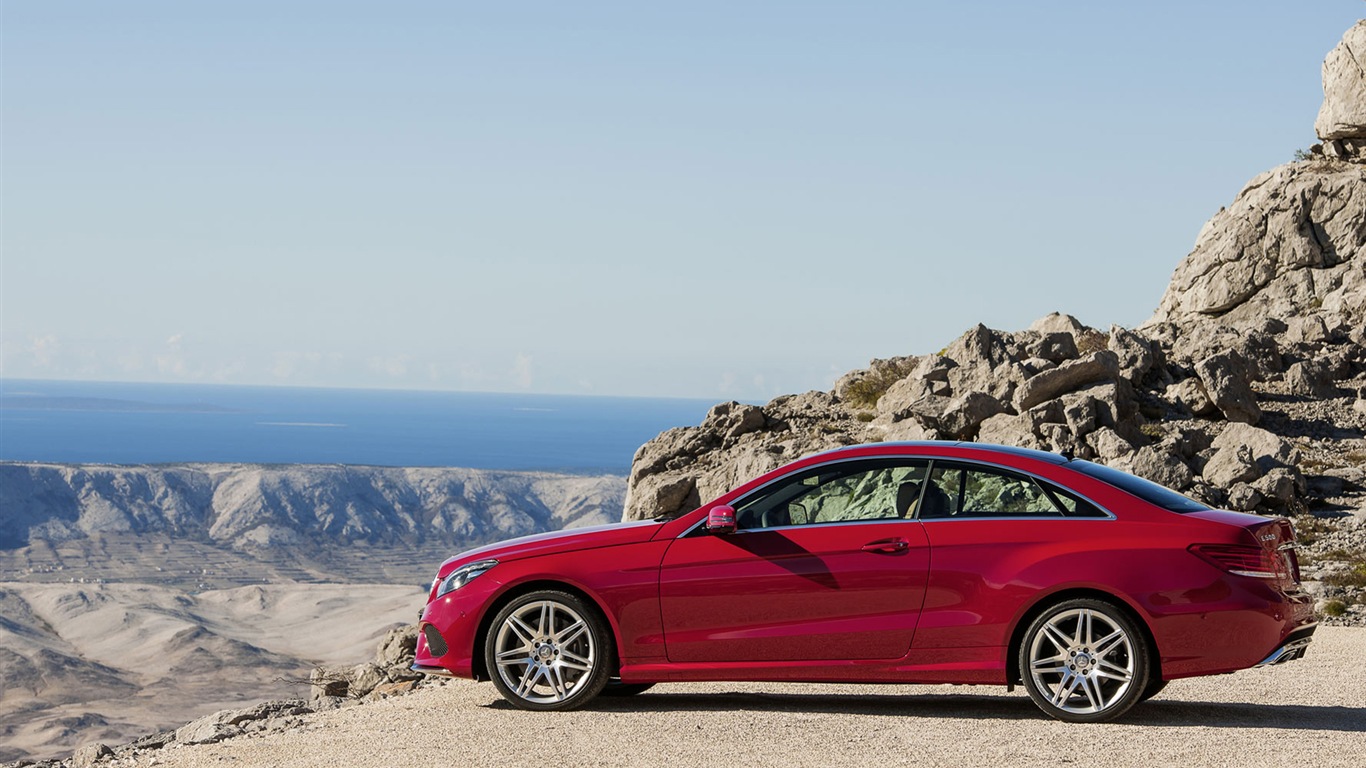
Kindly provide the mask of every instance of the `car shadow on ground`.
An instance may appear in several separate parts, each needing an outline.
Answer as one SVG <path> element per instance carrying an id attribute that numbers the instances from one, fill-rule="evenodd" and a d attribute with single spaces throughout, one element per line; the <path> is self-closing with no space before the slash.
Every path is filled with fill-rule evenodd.
<path id="1" fill-rule="evenodd" d="M 1289 705 L 1169 700 L 1158 698 L 1135 707 L 1120 722 L 1145 725 L 1173 726 L 1198 725 L 1213 727 L 1261 728 L 1355 732 L 1366 732 L 1366 708 L 1340 706 Z"/>
<path id="2" fill-rule="evenodd" d="M 1012 695 L 936 694 L 893 695 L 889 694 L 832 694 L 744 692 L 714 693 L 660 692 L 652 691 L 631 697 L 602 697 L 587 706 L 592 711 L 630 713 L 781 711 L 819 714 L 978 719 L 1048 719 L 1023 692 Z M 1335 706 L 1287 705 L 1168 700 L 1158 698 L 1138 705 L 1115 723 L 1134 726 L 1177 727 L 1185 726 L 1366 732 L 1366 708 Z M 485 706 L 496 709 L 515 709 L 500 698 Z"/>

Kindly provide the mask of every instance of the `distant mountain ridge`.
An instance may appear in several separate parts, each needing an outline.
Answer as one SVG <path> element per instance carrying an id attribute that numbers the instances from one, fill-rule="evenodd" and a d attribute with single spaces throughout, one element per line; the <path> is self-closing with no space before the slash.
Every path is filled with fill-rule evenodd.
<path id="1" fill-rule="evenodd" d="M 403 468 L 327 465 L 193 464 L 156 466 L 82 465 L 0 462 L 0 549 L 15 549 L 40 541 L 58 542 L 100 534 L 129 533 L 162 533 L 244 550 L 311 543 L 398 545 L 439 542 L 457 546 L 563 528 L 606 523 L 621 519 L 626 479 L 611 475 L 580 476 L 548 473 L 442 468 Z"/>

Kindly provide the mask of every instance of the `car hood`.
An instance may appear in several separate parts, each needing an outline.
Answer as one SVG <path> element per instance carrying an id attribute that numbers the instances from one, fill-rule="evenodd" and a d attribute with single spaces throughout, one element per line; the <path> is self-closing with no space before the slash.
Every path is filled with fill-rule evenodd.
<path id="1" fill-rule="evenodd" d="M 508 561 L 544 555 L 642 542 L 651 540 L 661 524 L 653 521 L 637 521 L 541 533 L 498 542 L 463 552 L 445 561 L 440 568 L 440 574 L 445 575 L 454 567 L 465 563 L 483 559 L 494 559 Z"/>

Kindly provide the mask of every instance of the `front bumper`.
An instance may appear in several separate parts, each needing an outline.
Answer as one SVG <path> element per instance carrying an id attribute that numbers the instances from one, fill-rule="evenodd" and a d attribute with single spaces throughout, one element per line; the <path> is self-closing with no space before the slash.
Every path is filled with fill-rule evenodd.
<path id="1" fill-rule="evenodd" d="M 412 671 L 431 676 L 450 677 L 455 677 L 449 671 L 441 667 L 431 666 L 413 663 L 410 668 Z"/>
<path id="2" fill-rule="evenodd" d="M 428 674 L 468 678 L 476 678 L 474 659 L 478 624 L 484 609 L 502 585 L 485 575 L 460 588 L 429 602 L 422 611 L 419 624 L 419 632 L 414 670 Z"/>

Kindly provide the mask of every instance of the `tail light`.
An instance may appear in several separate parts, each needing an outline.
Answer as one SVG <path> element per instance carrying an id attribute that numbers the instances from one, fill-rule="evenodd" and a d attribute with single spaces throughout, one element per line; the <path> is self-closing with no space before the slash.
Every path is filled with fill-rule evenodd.
<path id="1" fill-rule="evenodd" d="M 1274 551 L 1255 546 L 1198 544 L 1190 546 L 1189 551 L 1219 568 L 1235 575 L 1267 579 L 1291 579 L 1291 573 L 1286 558 Z"/>

